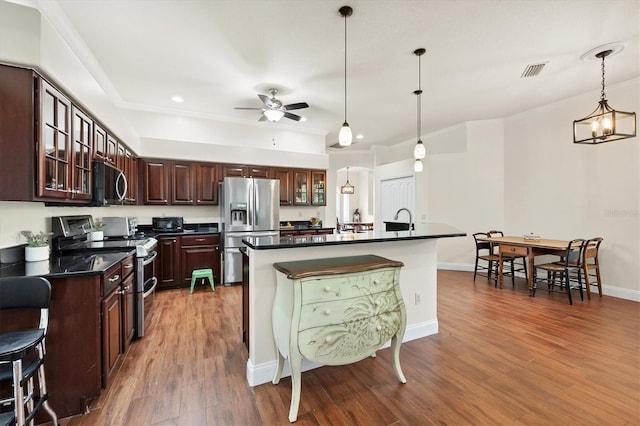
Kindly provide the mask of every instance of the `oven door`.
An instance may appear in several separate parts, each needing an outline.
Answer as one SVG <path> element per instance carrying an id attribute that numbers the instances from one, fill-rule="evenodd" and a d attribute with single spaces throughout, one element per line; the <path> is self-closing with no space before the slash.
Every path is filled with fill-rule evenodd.
<path id="1" fill-rule="evenodd" d="M 155 274 L 155 261 L 158 253 L 154 251 L 147 257 L 137 259 L 138 265 L 138 279 L 136 285 L 136 337 L 139 338 L 143 337 L 149 326 L 152 316 L 154 308 L 154 304 L 155 292 L 157 284 L 157 278 Z"/>

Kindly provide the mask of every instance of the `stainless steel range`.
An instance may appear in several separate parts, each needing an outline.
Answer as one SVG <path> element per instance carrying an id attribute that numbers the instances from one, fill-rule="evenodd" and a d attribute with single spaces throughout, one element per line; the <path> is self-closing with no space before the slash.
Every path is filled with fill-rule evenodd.
<path id="1" fill-rule="evenodd" d="M 154 301 L 157 282 L 155 267 L 157 240 L 151 237 L 121 236 L 112 236 L 102 241 L 87 241 L 87 234 L 95 228 L 91 215 L 80 215 L 78 216 L 68 216 L 52 217 L 53 247 L 55 251 L 62 254 L 69 253 L 83 253 L 99 251 L 108 251 L 113 252 L 130 251 L 135 248 L 136 254 L 135 289 L 135 321 L 136 327 L 135 338 L 143 337 L 148 326 L 154 307 Z"/>

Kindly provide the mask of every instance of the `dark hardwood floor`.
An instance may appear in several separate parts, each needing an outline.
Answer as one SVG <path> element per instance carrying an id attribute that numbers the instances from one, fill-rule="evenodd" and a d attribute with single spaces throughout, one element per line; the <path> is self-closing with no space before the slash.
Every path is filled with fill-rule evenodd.
<path id="1" fill-rule="evenodd" d="M 400 385 L 394 373 L 388 348 L 378 352 L 378 356 L 349 366 L 325 367 L 303 373 L 298 425 L 475 425 L 479 424 L 618 425 L 640 424 L 640 304 L 607 296 L 569 305 L 564 295 L 540 292 L 533 298 L 528 297 L 525 281 L 518 281 L 515 288 L 496 289 L 481 277 L 474 285 L 471 272 L 438 271 L 438 334 L 403 344 L 400 359 L 408 383 Z M 142 340 L 134 343 L 112 385 L 89 414 L 63 420 L 62 425 L 287 425 L 291 382 L 286 377 L 276 386 L 269 383 L 252 388 L 247 385 L 245 374 L 247 353 L 240 339 L 241 287 L 216 287 L 215 293 L 200 285 L 192 296 L 187 289 L 159 292 L 151 332 Z"/>

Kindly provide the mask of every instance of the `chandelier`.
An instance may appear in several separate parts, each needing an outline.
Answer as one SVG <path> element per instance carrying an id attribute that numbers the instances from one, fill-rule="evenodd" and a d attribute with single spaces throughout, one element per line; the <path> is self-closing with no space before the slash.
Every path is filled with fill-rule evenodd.
<path id="1" fill-rule="evenodd" d="M 346 194 L 350 195 L 354 194 L 354 186 L 350 184 L 349 179 L 349 167 L 347 167 L 347 178 L 346 183 L 342 186 L 341 187 L 341 194 Z"/>

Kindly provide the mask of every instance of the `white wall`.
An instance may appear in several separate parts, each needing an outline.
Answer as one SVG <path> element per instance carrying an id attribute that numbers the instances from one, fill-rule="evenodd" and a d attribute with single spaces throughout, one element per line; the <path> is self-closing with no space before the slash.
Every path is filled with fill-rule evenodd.
<path id="1" fill-rule="evenodd" d="M 603 237 L 600 256 L 602 278 L 606 293 L 640 301 L 640 153 L 638 137 L 599 145 L 577 145 L 572 143 L 572 121 L 590 113 L 597 105 L 600 92 L 594 91 L 507 118 L 505 122 L 505 228 L 512 234 L 519 235 L 532 232 L 545 237 L 563 239 Z M 639 78 L 612 86 L 607 86 L 607 98 L 615 109 L 640 112 L 639 89 Z"/>

